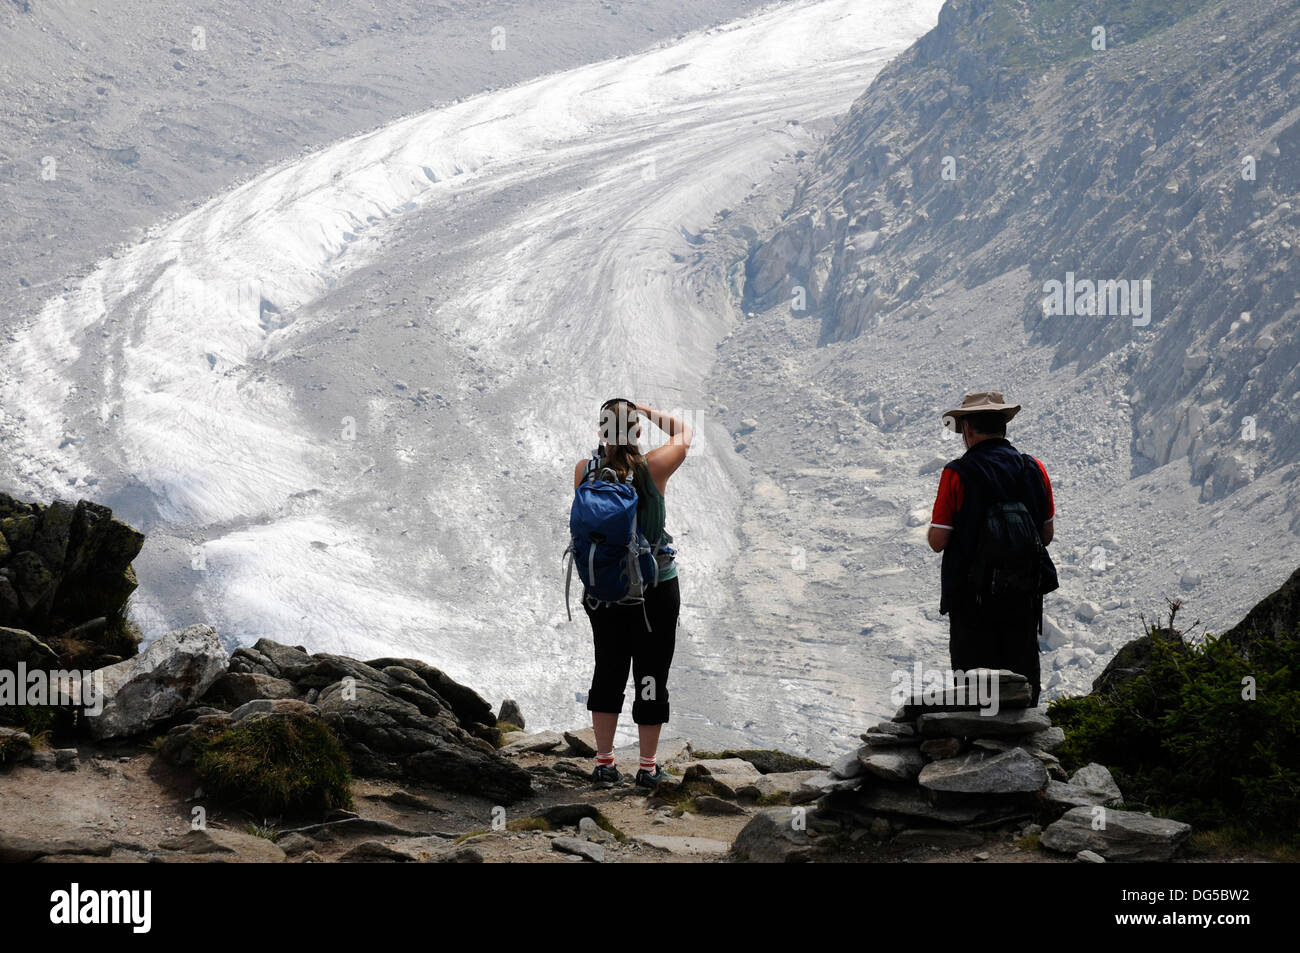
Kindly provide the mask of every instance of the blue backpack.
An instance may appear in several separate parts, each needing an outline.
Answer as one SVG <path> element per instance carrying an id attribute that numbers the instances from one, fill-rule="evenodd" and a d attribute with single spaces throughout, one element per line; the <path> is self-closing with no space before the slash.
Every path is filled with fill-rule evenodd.
<path id="1" fill-rule="evenodd" d="M 587 465 L 583 481 L 576 490 L 570 513 L 570 544 L 564 552 L 567 562 L 565 589 L 568 618 L 572 620 L 570 601 L 571 578 L 575 564 L 584 587 L 584 600 L 593 610 L 611 604 L 641 604 L 647 631 L 652 630 L 644 609 L 645 587 L 657 584 L 658 573 L 657 552 L 668 548 L 660 545 L 651 546 L 637 525 L 638 494 L 632 482 L 631 471 L 622 482 L 612 468 L 603 467 L 598 450 Z"/>

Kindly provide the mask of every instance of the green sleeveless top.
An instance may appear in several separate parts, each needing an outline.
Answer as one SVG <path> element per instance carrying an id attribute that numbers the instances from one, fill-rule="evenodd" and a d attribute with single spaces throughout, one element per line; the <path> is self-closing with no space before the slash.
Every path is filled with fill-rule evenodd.
<path id="1" fill-rule="evenodd" d="M 651 545 L 660 540 L 669 544 L 673 538 L 666 531 L 666 505 L 665 498 L 654 483 L 649 472 L 648 466 L 638 467 L 633 476 L 633 483 L 638 493 L 638 508 L 637 517 L 638 525 Z M 676 577 L 678 573 L 675 558 L 666 554 L 659 557 L 658 581 L 663 582 Z"/>
<path id="2" fill-rule="evenodd" d="M 673 537 L 665 531 L 666 509 L 665 498 L 654 483 L 647 466 L 643 464 L 634 470 L 632 483 L 638 494 L 637 524 L 649 543 L 653 544 L 661 540 L 665 543 L 671 543 Z M 675 558 L 667 554 L 657 556 L 659 569 L 657 582 L 663 582 L 678 576 Z"/>

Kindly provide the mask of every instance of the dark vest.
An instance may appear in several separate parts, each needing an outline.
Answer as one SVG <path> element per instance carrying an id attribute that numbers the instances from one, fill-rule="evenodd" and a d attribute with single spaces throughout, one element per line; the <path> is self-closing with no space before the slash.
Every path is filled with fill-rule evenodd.
<path id="1" fill-rule="evenodd" d="M 987 438 L 966 451 L 964 455 L 946 465 L 960 476 L 963 492 L 963 502 L 956 515 L 952 534 L 942 558 L 940 613 L 969 610 L 971 606 L 965 591 L 965 576 L 980 525 L 990 502 L 1017 501 L 1025 504 L 1037 527 L 1041 527 L 1048 515 L 1047 492 L 1037 465 L 1014 447 L 1004 438 Z"/>

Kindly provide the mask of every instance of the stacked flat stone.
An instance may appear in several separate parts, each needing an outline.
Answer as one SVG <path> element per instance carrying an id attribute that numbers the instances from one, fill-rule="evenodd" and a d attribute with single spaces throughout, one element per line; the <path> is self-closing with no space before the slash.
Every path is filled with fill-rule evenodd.
<path id="1" fill-rule="evenodd" d="M 831 816 L 847 824 L 870 828 L 877 836 L 916 827 L 951 826 L 987 828 L 1031 819 L 1038 804 L 1037 796 L 1054 779 L 1064 783 L 1068 778 L 1051 751 L 1065 739 L 1040 709 L 1029 708 L 1030 687 L 1024 676 L 1008 671 L 977 670 L 968 674 L 988 686 L 996 685 L 997 712 L 986 715 L 973 699 L 950 690 L 931 699 L 921 694 L 906 701 L 894 718 L 862 733 L 863 747 L 839 759 L 827 773 L 808 780 L 795 800 L 817 801 L 819 816 Z"/>
<path id="2" fill-rule="evenodd" d="M 966 674 L 980 684 L 997 686 L 997 713 L 986 714 L 970 695 L 964 698 L 952 691 L 910 698 L 891 719 L 862 733 L 863 746 L 837 760 L 829 770 L 806 780 L 791 799 L 794 804 L 816 802 L 817 827 L 829 822 L 869 830 L 875 837 L 902 845 L 911 843 L 962 846 L 979 841 L 968 832 L 1002 828 L 1015 829 L 1044 814 L 1062 816 L 1043 832 L 1042 846 L 1072 854 L 1090 849 L 1104 858 L 1129 860 L 1167 860 L 1191 829 L 1185 824 L 1114 809 L 1122 794 L 1105 767 L 1092 763 L 1069 776 L 1052 752 L 1065 741 L 1063 730 L 1053 727 L 1044 709 L 1029 707 L 1030 687 L 1025 677 L 1007 670 L 975 670 Z M 1106 826 L 1099 832 L 1090 828 L 1097 807 L 1105 808 Z"/>

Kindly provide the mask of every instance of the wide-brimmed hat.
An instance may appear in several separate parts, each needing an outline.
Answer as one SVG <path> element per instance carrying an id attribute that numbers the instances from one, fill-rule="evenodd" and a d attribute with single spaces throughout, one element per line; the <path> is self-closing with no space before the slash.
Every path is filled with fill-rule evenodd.
<path id="1" fill-rule="evenodd" d="M 1004 420 L 1009 421 L 1019 412 L 1022 406 L 1006 404 L 1002 392 L 975 392 L 965 395 L 961 407 L 947 411 L 943 415 L 944 420 L 951 418 L 955 424 L 964 416 L 979 413 L 994 412 L 1002 414 Z"/>

